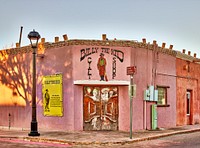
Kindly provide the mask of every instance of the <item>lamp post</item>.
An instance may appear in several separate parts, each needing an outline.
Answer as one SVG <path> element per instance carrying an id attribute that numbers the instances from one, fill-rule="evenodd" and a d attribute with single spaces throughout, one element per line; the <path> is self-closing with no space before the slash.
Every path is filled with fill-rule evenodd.
<path id="1" fill-rule="evenodd" d="M 32 78 L 32 114 L 31 129 L 30 133 L 27 135 L 32 136 L 40 136 L 40 133 L 38 133 L 37 123 L 36 112 L 36 52 L 38 44 L 38 40 L 40 39 L 40 34 L 34 30 L 32 31 L 28 34 L 28 38 L 30 39 L 32 49 L 34 50 L 32 51 L 33 57 L 33 62 L 32 73 L 33 71 Z"/>

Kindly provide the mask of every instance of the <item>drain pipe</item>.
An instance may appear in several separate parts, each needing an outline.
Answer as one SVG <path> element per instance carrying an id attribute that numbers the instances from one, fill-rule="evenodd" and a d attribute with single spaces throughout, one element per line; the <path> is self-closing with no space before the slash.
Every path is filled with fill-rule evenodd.
<path id="1" fill-rule="evenodd" d="M 143 107 L 143 127 L 146 131 L 147 129 L 147 102 L 148 101 L 144 100 Z M 148 42 L 147 57 L 146 56 L 147 60 L 147 65 L 146 63 L 147 67 L 147 70 L 146 68 L 147 71 L 146 70 L 147 77 L 147 88 L 148 86 L 150 82 L 148 82 L 152 80 L 149 80 L 149 63 L 148 65 L 149 59 L 149 54 L 150 46 L 150 42 Z"/>

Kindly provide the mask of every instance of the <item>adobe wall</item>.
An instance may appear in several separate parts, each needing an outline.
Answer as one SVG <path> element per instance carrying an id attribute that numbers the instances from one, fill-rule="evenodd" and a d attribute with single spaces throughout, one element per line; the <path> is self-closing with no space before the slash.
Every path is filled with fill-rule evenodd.
<path id="1" fill-rule="evenodd" d="M 172 50 L 157 48 L 158 54 L 154 55 L 153 49 L 153 45 L 147 46 L 147 44 L 140 43 L 136 43 L 132 41 L 107 41 L 73 40 L 71 41 L 52 43 L 44 43 L 45 52 L 43 57 L 37 57 L 37 116 L 39 129 L 60 130 L 83 130 L 83 85 L 76 85 L 75 82 L 80 81 L 89 81 L 96 82 L 96 85 L 100 85 L 97 63 L 100 53 L 104 53 L 107 63 L 106 70 L 109 81 L 124 81 L 126 82 L 130 80 L 130 76 L 127 76 L 126 71 L 126 67 L 136 65 L 137 67 L 137 72 L 134 76 L 134 81 L 137 86 L 137 92 L 136 96 L 133 100 L 133 130 L 147 129 L 151 129 L 151 120 L 150 107 L 154 102 L 147 102 L 146 109 L 146 118 L 144 115 L 144 90 L 146 90 L 148 85 L 166 85 L 170 87 L 168 93 L 168 102 L 170 106 L 166 107 L 158 107 L 158 127 L 165 127 L 174 126 L 176 117 L 175 113 L 176 109 L 175 104 L 176 104 L 175 79 L 172 75 L 175 75 L 175 54 Z M 0 71 L 2 79 L 5 79 L 5 83 L 0 84 L 0 89 L 7 91 L 7 96 L 0 95 L 0 101 L 2 101 L 0 112 L 1 115 L 4 114 L 3 110 L 7 110 L 6 114 L 11 113 L 13 118 L 11 126 L 23 128 L 29 128 L 31 120 L 31 107 L 32 59 L 31 49 L 27 47 L 6 50 L 7 54 L 3 54 L 2 67 L 6 66 L 9 71 L 10 79 L 4 78 L 2 77 L 6 74 L 5 69 Z M 43 115 L 42 77 L 48 75 L 57 74 L 60 73 L 63 75 L 63 117 L 49 117 Z M 129 130 L 130 110 L 130 102 L 128 94 L 128 85 L 119 85 L 119 130 L 127 131 Z M 8 126 L 8 115 L 2 115 L 0 122 L 1 126 Z M 154 77 L 152 77 L 152 68 L 155 68 L 158 74 Z M 11 87 L 15 82 L 17 82 L 18 86 Z M 116 66 L 116 68 L 113 72 L 113 62 Z M 91 59 L 91 64 L 88 63 L 89 56 Z M 93 70 L 88 71 L 89 66 Z M 7 104 L 6 102 L 1 100 L 9 100 Z M 15 76 L 14 72 L 17 72 Z M 89 83 L 84 85 L 89 85 Z"/>
<path id="2" fill-rule="evenodd" d="M 148 86 L 152 85 L 157 86 L 165 86 L 169 87 L 167 90 L 167 103 L 169 103 L 165 106 L 158 106 L 157 108 L 158 116 L 157 114 L 158 127 L 172 127 L 176 125 L 176 113 L 175 115 L 176 109 L 176 76 L 175 78 L 176 72 L 176 67 L 175 63 L 176 59 L 175 57 L 165 53 L 162 53 L 162 49 L 164 52 L 164 49 L 158 47 L 156 50 L 147 50 L 143 48 L 137 49 L 139 48 L 133 48 L 131 58 L 132 56 L 132 65 L 137 65 L 137 73 L 135 76 L 135 81 L 137 85 L 137 96 L 135 100 L 134 98 L 133 105 L 134 103 L 136 107 L 135 110 L 135 115 L 137 118 L 138 127 L 146 129 L 151 129 L 151 106 L 152 104 L 156 104 L 156 102 L 152 102 L 148 101 L 146 103 L 143 101 L 144 95 L 144 90 L 146 90 Z M 167 51 L 172 53 L 172 50 Z"/>
<path id="3" fill-rule="evenodd" d="M 176 96 L 177 98 L 176 89 L 176 76 L 175 78 L 176 72 L 176 67 L 175 62 L 176 64 L 176 58 L 168 55 L 165 55 L 159 54 L 158 58 L 158 62 L 157 69 L 158 69 L 156 79 L 156 85 L 160 86 L 164 86 L 167 87 L 167 104 L 164 106 L 158 106 L 158 127 L 171 127 L 176 125 L 176 113 L 175 115 L 176 109 Z"/>
<path id="4" fill-rule="evenodd" d="M 199 64 L 198 64 L 188 61 L 180 59 L 177 59 L 176 61 L 177 67 L 176 65 L 177 71 L 177 120 L 176 124 L 179 125 L 196 124 L 200 122 L 199 109 L 199 100 L 200 102 L 199 92 L 198 94 L 200 84 L 199 83 L 199 72 L 200 68 Z M 187 90 L 192 91 L 191 108 L 190 112 L 191 114 L 191 121 L 189 124 L 187 121 L 186 104 L 186 94 Z"/>

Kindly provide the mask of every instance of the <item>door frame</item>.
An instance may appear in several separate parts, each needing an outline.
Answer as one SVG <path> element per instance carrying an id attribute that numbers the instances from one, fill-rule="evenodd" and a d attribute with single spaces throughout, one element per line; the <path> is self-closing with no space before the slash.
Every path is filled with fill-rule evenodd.
<path id="1" fill-rule="evenodd" d="M 189 89 L 187 89 L 186 94 L 186 111 L 187 121 L 187 125 L 193 124 L 192 123 L 192 103 L 193 91 Z"/>

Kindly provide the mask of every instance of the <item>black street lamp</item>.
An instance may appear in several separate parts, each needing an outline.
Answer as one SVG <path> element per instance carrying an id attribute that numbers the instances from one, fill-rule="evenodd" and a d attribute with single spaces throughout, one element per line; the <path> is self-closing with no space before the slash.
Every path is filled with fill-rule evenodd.
<path id="1" fill-rule="evenodd" d="M 36 52 L 38 44 L 38 40 L 40 39 L 40 34 L 34 30 L 32 31 L 28 34 L 28 38 L 30 39 L 32 49 L 34 50 L 32 51 L 33 57 L 33 65 L 32 69 L 33 73 L 32 78 L 32 84 L 33 82 L 32 87 L 32 114 L 31 129 L 30 133 L 27 135 L 32 136 L 40 136 L 40 133 L 38 133 L 37 123 L 36 112 Z"/>

